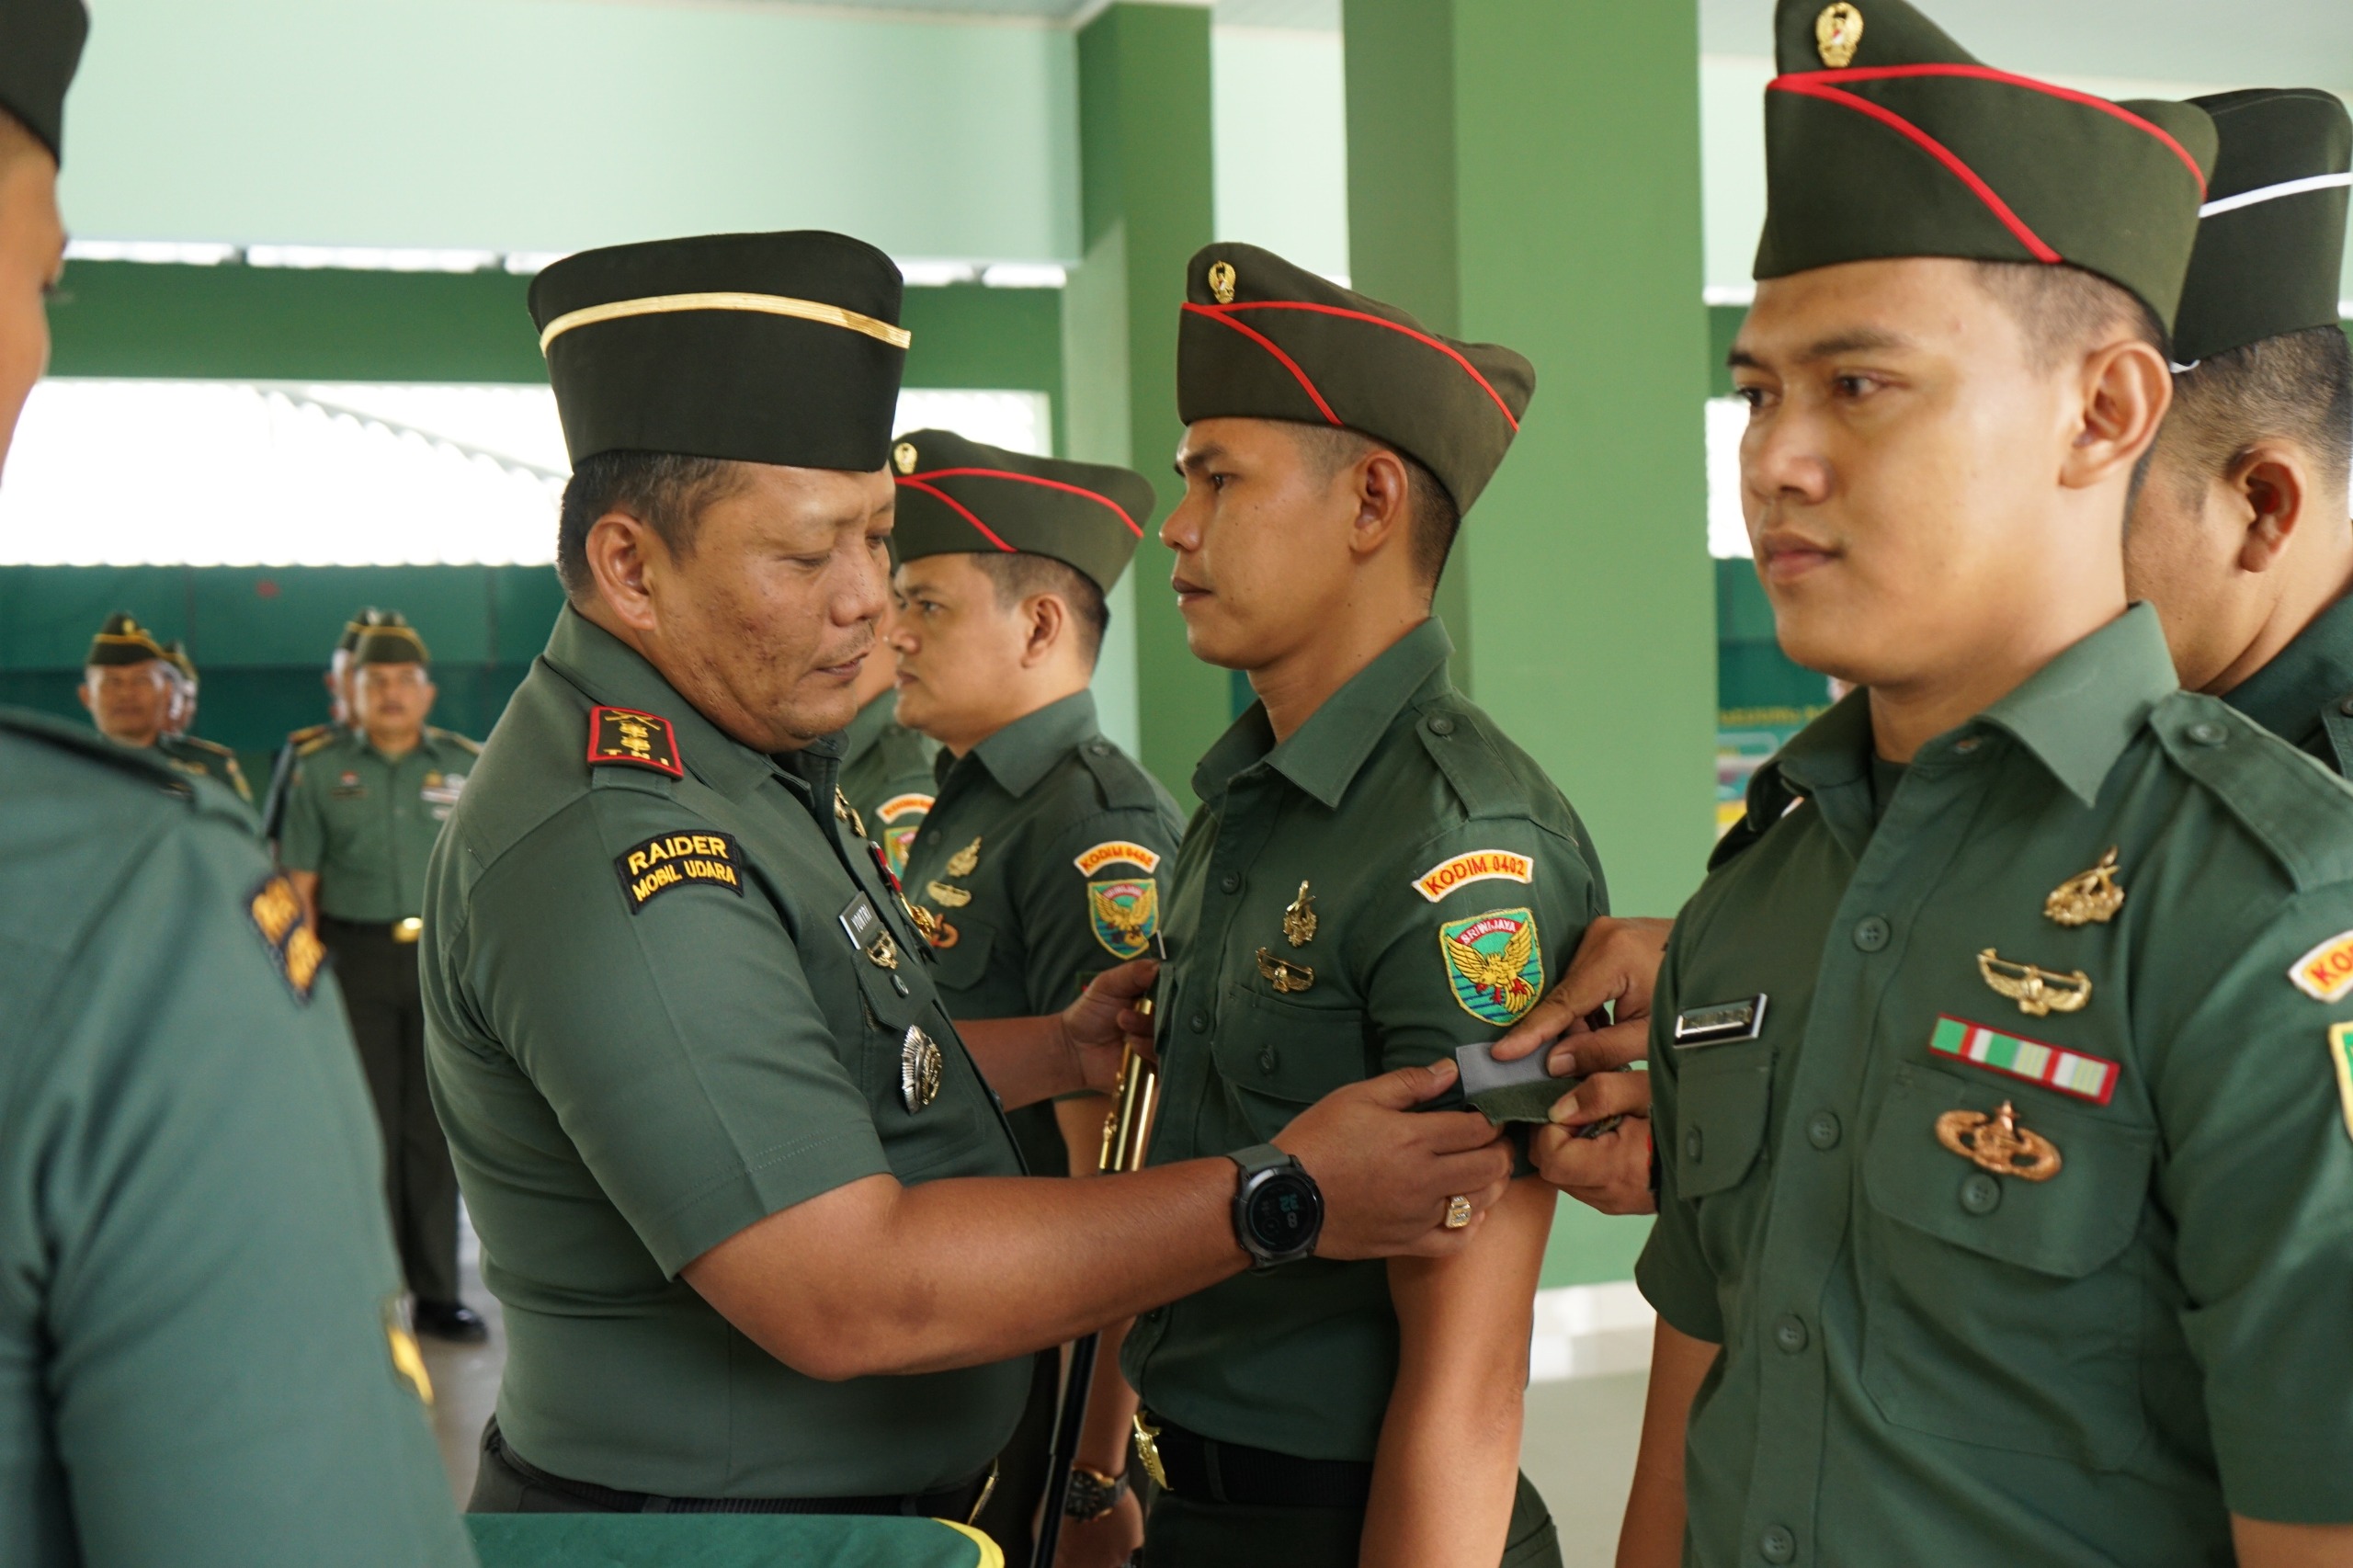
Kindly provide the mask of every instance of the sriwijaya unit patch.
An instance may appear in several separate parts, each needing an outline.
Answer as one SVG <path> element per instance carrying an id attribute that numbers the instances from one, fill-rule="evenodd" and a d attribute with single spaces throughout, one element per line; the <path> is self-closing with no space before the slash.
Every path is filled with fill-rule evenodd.
<path id="1" fill-rule="evenodd" d="M 1094 881 L 1087 883 L 1090 920 L 1097 938 L 1106 949 L 1123 961 L 1141 957 L 1151 948 L 1153 935 L 1157 931 L 1158 903 L 1156 881 L 1153 878 Z"/>
<path id="2" fill-rule="evenodd" d="M 1517 1020 L 1533 1006 L 1544 988 L 1543 960 L 1533 911 L 1523 907 L 1495 910 L 1441 924 L 1438 930 L 1439 946 L 1455 998 L 1465 1010 L 1483 1022 L 1502 1027 Z"/>

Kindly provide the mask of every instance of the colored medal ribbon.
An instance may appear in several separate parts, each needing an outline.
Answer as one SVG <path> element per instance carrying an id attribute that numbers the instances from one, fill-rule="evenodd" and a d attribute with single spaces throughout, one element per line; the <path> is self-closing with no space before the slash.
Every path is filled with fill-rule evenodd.
<path id="1" fill-rule="evenodd" d="M 2120 1074 L 2118 1062 L 2002 1032 L 1949 1015 L 1939 1016 L 1928 1043 L 1930 1051 L 2099 1105 L 2109 1104 Z"/>

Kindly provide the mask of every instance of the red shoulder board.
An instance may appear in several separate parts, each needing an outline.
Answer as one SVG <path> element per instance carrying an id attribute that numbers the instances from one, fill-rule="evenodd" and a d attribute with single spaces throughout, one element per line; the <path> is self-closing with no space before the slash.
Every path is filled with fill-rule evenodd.
<path id="1" fill-rule="evenodd" d="M 589 716 L 590 733 L 586 759 L 591 766 L 631 764 L 651 768 L 676 778 L 684 777 L 671 722 L 660 716 L 631 710 L 599 706 L 593 708 Z"/>

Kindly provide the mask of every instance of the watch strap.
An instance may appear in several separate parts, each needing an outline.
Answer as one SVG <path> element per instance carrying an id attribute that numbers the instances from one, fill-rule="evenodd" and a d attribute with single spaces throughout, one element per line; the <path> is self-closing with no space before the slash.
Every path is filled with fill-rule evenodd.
<path id="1" fill-rule="evenodd" d="M 1084 1464 L 1073 1463 L 1069 1487 L 1064 1497 L 1063 1511 L 1065 1517 L 1083 1523 L 1090 1522 L 1110 1513 L 1131 1488 L 1127 1474 L 1111 1476 Z"/>
<path id="2" fill-rule="evenodd" d="M 1232 1152 L 1228 1155 L 1240 1168 L 1241 1176 L 1244 1181 L 1265 1172 L 1285 1168 L 1296 1164 L 1294 1157 L 1270 1142 Z"/>

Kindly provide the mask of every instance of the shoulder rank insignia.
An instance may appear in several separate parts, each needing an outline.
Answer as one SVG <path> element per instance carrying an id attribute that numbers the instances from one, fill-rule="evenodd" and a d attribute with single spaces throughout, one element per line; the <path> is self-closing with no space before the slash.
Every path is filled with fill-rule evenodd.
<path id="1" fill-rule="evenodd" d="M 2321 942 L 2296 960 L 2288 976 L 2298 989 L 2317 1001 L 2333 1004 L 2353 992 L 2353 930 L 2347 930 Z"/>
<path id="2" fill-rule="evenodd" d="M 1542 956 L 1533 912 L 1524 907 L 1491 911 L 1440 925 L 1438 939 L 1457 1002 L 1482 1023 L 1510 1025 L 1529 1010 L 1542 993 L 1544 979 Z"/>
<path id="3" fill-rule="evenodd" d="M 1116 958 L 1123 961 L 1144 956 L 1158 927 L 1158 905 L 1156 880 L 1142 878 L 1088 881 L 1087 892 L 1090 923 L 1099 943 Z"/>
<path id="4" fill-rule="evenodd" d="M 937 1097 L 942 1084 L 944 1059 L 936 1042 L 919 1027 L 909 1026 L 903 1040 L 901 1073 L 902 1099 L 905 1108 L 912 1115 L 928 1107 Z"/>
<path id="5" fill-rule="evenodd" d="M 1948 1015 L 1938 1017 L 1928 1043 L 1931 1052 L 2103 1106 L 2110 1101 L 2121 1072 L 2117 1062 L 2004 1033 Z"/>
<path id="6" fill-rule="evenodd" d="M 592 766 L 628 764 L 647 767 L 678 779 L 685 775 L 670 722 L 657 715 L 624 709 L 598 705 L 590 710 L 587 762 Z"/>
<path id="7" fill-rule="evenodd" d="M 282 871 L 267 878 L 247 898 L 247 913 L 274 965 L 300 1002 L 308 1003 L 325 956 L 325 948 L 309 923 L 301 900 L 288 877 Z"/>
<path id="8" fill-rule="evenodd" d="M 1083 876 L 1091 877 L 1107 866 L 1117 863 L 1131 864 L 1148 875 L 1155 871 L 1162 857 L 1147 847 L 1127 841 L 1103 842 L 1089 847 L 1074 858 L 1074 864 Z"/>
<path id="9" fill-rule="evenodd" d="M 654 836 L 618 856 L 613 863 L 633 915 L 658 894 L 695 882 L 722 887 L 742 897 L 739 846 L 733 836 L 715 830 L 697 829 Z"/>
<path id="10" fill-rule="evenodd" d="M 2116 879 L 2118 848 L 2111 846 L 2094 867 L 2064 881 L 2046 897 L 2043 911 L 2047 917 L 2064 927 L 2111 921 L 2127 896 Z"/>
<path id="11" fill-rule="evenodd" d="M 1501 848 L 1467 852 L 1442 861 L 1414 880 L 1414 887 L 1428 903 L 1437 903 L 1460 888 L 1483 880 L 1502 879 L 1527 884 L 1532 882 L 1532 858 Z"/>
<path id="12" fill-rule="evenodd" d="M 982 839 L 976 836 L 968 846 L 950 856 L 943 869 L 947 876 L 956 878 L 968 877 L 977 869 L 979 862 Z"/>
<path id="13" fill-rule="evenodd" d="M 1976 963 L 1986 984 L 1997 994 L 2016 1001 L 2021 1013 L 2039 1017 L 2053 1012 L 2071 1013 L 2083 1009 L 2092 995 L 2093 983 L 2080 968 L 2063 974 L 2044 970 L 2039 965 L 2003 960 L 1991 947 L 1977 954 Z"/>
<path id="14" fill-rule="evenodd" d="M 2333 1068 L 2340 1096 L 2340 1104 L 2348 1134 L 2353 1137 L 2353 1024 L 2340 1023 L 2331 1027 L 2328 1032 L 2328 1041 Z"/>
<path id="15" fill-rule="evenodd" d="M 1313 907 L 1314 899 L 1308 881 L 1303 880 L 1294 899 L 1283 911 L 1282 930 L 1287 942 L 1293 948 L 1303 947 L 1313 940 L 1318 929 L 1319 918 Z"/>
<path id="16" fill-rule="evenodd" d="M 1315 982 L 1315 973 L 1312 967 L 1276 958 L 1267 948 L 1260 947 L 1256 955 L 1258 971 L 1278 994 L 1300 993 L 1310 989 Z"/>
<path id="17" fill-rule="evenodd" d="M 1960 1108 L 1942 1113 L 1934 1125 L 1936 1138 L 1947 1149 L 1994 1174 L 2038 1183 L 2051 1179 L 2063 1168 L 2062 1155 L 2049 1139 L 2018 1124 L 2014 1106 L 2006 1100 L 1992 1116 Z"/>

